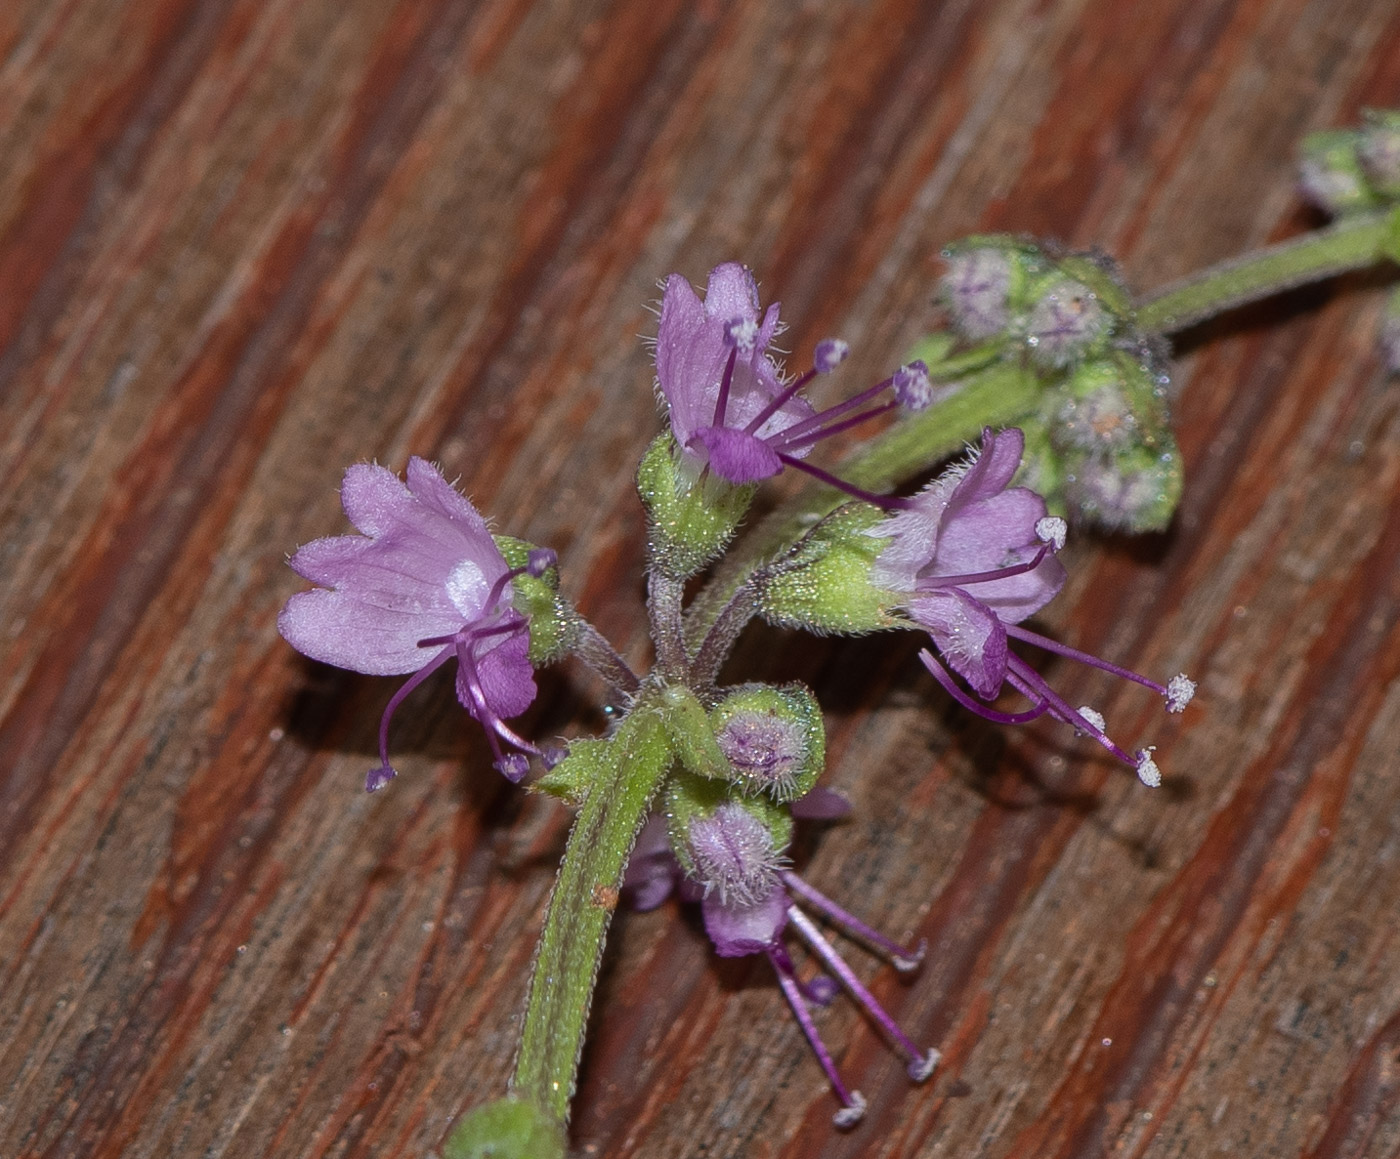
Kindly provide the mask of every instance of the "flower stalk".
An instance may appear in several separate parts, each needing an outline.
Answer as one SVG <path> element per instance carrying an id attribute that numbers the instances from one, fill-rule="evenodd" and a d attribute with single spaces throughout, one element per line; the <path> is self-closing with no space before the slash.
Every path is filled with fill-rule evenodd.
<path id="1" fill-rule="evenodd" d="M 528 1100 L 560 1123 L 567 1122 L 594 987 L 610 921 L 617 902 L 628 858 L 653 797 L 669 767 L 671 756 L 661 715 L 645 701 L 630 713 L 611 742 L 616 758 L 588 792 L 570 834 L 556 884 L 549 903 L 530 984 L 523 1028 L 511 1090 L 515 1096 Z"/>
<path id="2" fill-rule="evenodd" d="M 1385 259 L 1400 263 L 1400 207 L 1349 216 L 1326 228 L 1227 261 L 1174 282 L 1142 299 L 1137 307 L 1137 322 L 1144 331 L 1166 334 L 1178 332 L 1224 312 L 1263 298 L 1346 272 L 1363 269 Z"/>

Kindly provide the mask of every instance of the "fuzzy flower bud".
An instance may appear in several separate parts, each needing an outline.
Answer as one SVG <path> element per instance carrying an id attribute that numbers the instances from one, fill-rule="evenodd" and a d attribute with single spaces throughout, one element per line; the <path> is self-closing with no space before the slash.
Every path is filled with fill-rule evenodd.
<path id="1" fill-rule="evenodd" d="M 731 692 L 710 714 L 715 737 L 744 791 L 765 793 L 778 801 L 789 802 L 808 793 L 825 767 L 825 739 L 820 709 L 813 695 L 801 685 L 794 684 L 779 688 L 763 685 L 748 685 Z"/>
<path id="2" fill-rule="evenodd" d="M 1385 198 L 1400 198 L 1400 110 L 1372 110 L 1367 113 L 1365 126 L 1362 130 L 1357 150 L 1359 164 L 1373 189 Z"/>
<path id="3" fill-rule="evenodd" d="M 949 267 L 941 282 L 941 295 L 951 314 L 955 328 L 970 341 L 980 341 L 1007 332 L 1012 319 L 1011 292 L 1017 272 L 1013 255 L 1001 248 L 979 247 L 964 249 L 950 249 L 943 254 Z"/>
<path id="4" fill-rule="evenodd" d="M 1305 198 L 1327 214 L 1338 216 L 1367 209 L 1376 202 L 1358 155 L 1359 135 L 1356 131 L 1338 130 L 1309 134 L 1302 143 L 1299 178 L 1301 190 Z"/>
<path id="5" fill-rule="evenodd" d="M 1089 287 L 1073 279 L 1060 279 L 1053 282 L 1042 292 L 1027 319 L 1026 342 L 1035 361 L 1046 367 L 1060 369 L 1073 365 L 1094 350 L 1110 334 L 1112 318 Z"/>

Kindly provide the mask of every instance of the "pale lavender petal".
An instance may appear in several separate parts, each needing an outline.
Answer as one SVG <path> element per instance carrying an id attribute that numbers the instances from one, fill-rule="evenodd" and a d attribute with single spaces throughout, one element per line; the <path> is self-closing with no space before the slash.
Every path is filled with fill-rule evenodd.
<path id="1" fill-rule="evenodd" d="M 962 476 L 949 501 L 949 516 L 955 515 L 959 508 L 993 496 L 1006 489 L 1019 467 L 1024 447 L 1024 436 L 1020 428 L 1010 428 L 997 432 L 984 428 L 981 447 L 976 459 Z"/>
<path id="2" fill-rule="evenodd" d="M 415 498 L 427 508 L 445 517 L 460 528 L 464 541 L 484 547 L 489 544 L 492 552 L 496 551 L 485 521 L 469 500 L 447 482 L 438 469 L 427 460 L 415 456 L 410 458 L 406 471 L 407 487 Z"/>
<path id="3" fill-rule="evenodd" d="M 353 464 L 344 474 L 341 489 L 342 505 L 352 524 L 365 535 L 373 537 L 381 534 L 393 527 L 404 511 L 412 505 L 413 500 L 406 485 L 395 473 L 379 464 Z"/>
<path id="4" fill-rule="evenodd" d="M 723 322 L 738 319 L 757 321 L 759 302 L 757 286 L 752 273 L 739 263 L 729 262 L 715 267 L 709 275 L 705 296 L 704 308 L 707 317 Z M 770 312 L 776 311 L 776 305 L 770 308 Z"/>
<path id="5" fill-rule="evenodd" d="M 427 617 L 420 613 L 374 606 L 344 592 L 318 588 L 292 596 L 279 614 L 278 630 L 293 647 L 310 658 L 361 673 L 373 675 L 398 675 L 416 671 L 440 651 L 440 647 L 418 648 L 418 640 L 453 634 L 461 625 L 460 618 Z"/>
<path id="6" fill-rule="evenodd" d="M 655 357 L 659 388 L 666 400 L 674 437 L 683 446 L 688 443 L 696 430 L 711 421 L 724 361 L 728 357 L 721 330 L 709 324 L 703 304 L 687 280 L 679 274 L 673 274 L 667 280 L 663 294 Z"/>
<path id="7" fill-rule="evenodd" d="M 998 694 L 1006 675 L 1008 650 L 1005 626 L 990 609 L 958 588 L 948 588 L 912 599 L 908 606 L 913 618 L 928 631 L 945 662 L 968 682 L 978 695 L 990 700 Z"/>
<path id="8" fill-rule="evenodd" d="M 477 653 L 476 664 L 478 678 L 489 709 L 502 719 L 520 715 L 534 701 L 537 690 L 528 656 L 528 634 L 522 631 L 484 653 Z M 458 698 L 476 716 L 472 701 L 464 685 L 464 674 L 459 664 L 458 679 Z"/>
<path id="9" fill-rule="evenodd" d="M 775 882 L 773 888 L 766 896 L 748 904 L 740 903 L 732 899 L 726 904 L 715 891 L 702 901 L 702 910 L 706 930 L 718 954 L 723 957 L 739 957 L 765 951 L 776 942 L 785 924 L 788 903 L 785 891 Z"/>

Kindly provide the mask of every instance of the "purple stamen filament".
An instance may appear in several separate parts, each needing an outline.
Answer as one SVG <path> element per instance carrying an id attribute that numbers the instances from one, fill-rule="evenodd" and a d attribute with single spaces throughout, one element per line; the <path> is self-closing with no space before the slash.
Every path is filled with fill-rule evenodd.
<path id="1" fill-rule="evenodd" d="M 802 374 L 770 401 L 744 429 L 745 434 L 755 434 L 764 423 L 816 376 L 817 372 L 814 367 Z M 810 420 L 803 420 L 804 423 Z"/>
<path id="2" fill-rule="evenodd" d="M 1156 682 L 1131 670 L 1118 666 L 1094 656 L 1069 647 L 1049 638 L 1013 625 L 1007 625 L 1006 630 L 1009 636 L 1099 669 L 1149 688 L 1163 696 L 1167 695 L 1167 689 Z"/>
<path id="3" fill-rule="evenodd" d="M 766 951 L 778 977 L 780 986 L 804 1034 L 838 1099 L 847 1110 L 856 1111 L 863 1103 L 848 1090 L 842 1081 L 831 1056 L 820 1037 L 789 957 L 783 948 L 776 943 Z M 790 913 L 795 912 L 790 906 Z"/>
<path id="4" fill-rule="evenodd" d="M 986 572 L 947 576 L 927 576 L 921 571 L 918 576 L 918 589 L 924 591 L 939 587 L 958 586 L 1009 578 L 1033 571 L 1042 561 L 1051 549 L 1051 545 L 1047 543 L 1041 545 L 1033 558 L 1025 562 Z M 1007 626 L 1008 634 L 1012 634 L 1012 628 Z M 1038 642 L 1034 639 L 1027 642 Z"/>
<path id="5" fill-rule="evenodd" d="M 723 427 L 732 380 L 738 352 L 738 348 L 736 344 L 731 350 L 723 374 L 717 399 L 714 420 L 712 425 L 716 427 Z"/>
<path id="6" fill-rule="evenodd" d="M 895 1045 L 911 1061 L 923 1058 L 923 1053 L 904 1033 L 811 920 L 794 905 L 788 908 L 788 919 L 801 937 Z"/>
<path id="7" fill-rule="evenodd" d="M 910 949 L 884 936 L 790 871 L 782 871 L 779 875 L 785 887 L 829 919 L 891 960 L 899 968 L 904 964 L 915 964 L 923 958 L 923 946 Z"/>

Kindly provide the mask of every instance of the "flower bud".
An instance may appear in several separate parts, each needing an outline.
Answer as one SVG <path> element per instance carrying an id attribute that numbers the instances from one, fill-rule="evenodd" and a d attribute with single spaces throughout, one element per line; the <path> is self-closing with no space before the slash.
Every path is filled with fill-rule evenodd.
<path id="1" fill-rule="evenodd" d="M 737 799 L 723 783 L 681 773 L 670 780 L 665 793 L 664 808 L 673 852 L 685 873 L 708 893 L 715 890 L 722 899 L 746 903 L 762 897 L 771 886 L 791 838 L 792 822 L 786 809 L 762 797 Z"/>
<path id="2" fill-rule="evenodd" d="M 756 488 L 750 485 L 734 486 L 707 474 L 700 478 L 689 477 L 682 464 L 674 438 L 667 432 L 653 441 L 638 469 L 638 490 L 649 517 L 652 558 L 673 578 L 684 579 L 695 574 L 720 554 L 729 541 L 752 500 Z"/>
<path id="3" fill-rule="evenodd" d="M 1047 368 L 1058 369 L 1072 366 L 1102 348 L 1113 330 L 1113 319 L 1092 289 L 1081 281 L 1065 277 L 1056 277 L 1046 283 L 1040 291 L 1026 321 L 1026 342 L 1034 361 Z"/>
<path id="4" fill-rule="evenodd" d="M 744 792 L 766 793 L 779 802 L 789 802 L 808 793 L 825 767 L 825 740 L 821 711 L 813 695 L 799 683 L 778 687 L 754 684 L 741 687 L 729 693 L 709 714 L 714 736 Z"/>
<path id="5" fill-rule="evenodd" d="M 1328 214 L 1339 216 L 1371 208 L 1376 200 L 1367 180 L 1358 153 L 1360 133 L 1348 130 L 1316 132 L 1305 137 L 1301 147 L 1300 184 L 1303 195 L 1316 206 Z"/>
<path id="6" fill-rule="evenodd" d="M 1065 497 L 1070 509 L 1077 514 L 1110 530 L 1125 530 L 1137 533 L 1166 529 L 1180 500 L 1182 481 L 1179 453 L 1173 440 L 1163 438 L 1154 441 L 1154 446 L 1139 445 L 1111 455 L 1065 455 Z"/>
<path id="7" fill-rule="evenodd" d="M 1400 110 L 1368 110 L 1357 148 L 1357 159 L 1371 187 L 1384 198 L 1391 199 L 1400 198 Z"/>
<path id="8" fill-rule="evenodd" d="M 1035 243 L 1010 235 L 975 235 L 945 248 L 942 254 L 949 268 L 940 282 L 940 296 L 950 313 L 954 329 L 964 338 L 973 342 L 1010 335 L 1019 329 L 1019 324 L 1028 306 L 1027 287 L 1048 269 L 1047 259 Z"/>
<path id="9" fill-rule="evenodd" d="M 1382 356 L 1387 373 L 1391 375 L 1400 375 L 1400 288 L 1392 291 L 1388 298 L 1382 319 L 1379 341 Z"/>

